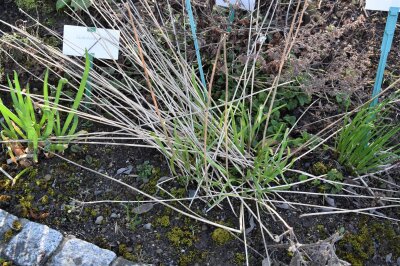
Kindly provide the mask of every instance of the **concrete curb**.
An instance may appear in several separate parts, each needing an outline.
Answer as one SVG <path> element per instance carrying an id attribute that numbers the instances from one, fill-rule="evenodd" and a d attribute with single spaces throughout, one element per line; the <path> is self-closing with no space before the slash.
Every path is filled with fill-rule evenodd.
<path id="1" fill-rule="evenodd" d="M 24 219 L 19 219 L 15 216 L 5 211 L 0 209 L 0 250 L 1 258 L 13 262 L 13 265 L 22 266 L 82 266 L 146 266 L 143 264 L 137 264 L 119 257 L 113 252 L 109 250 L 103 249 L 95 245 L 71 236 L 65 236 L 59 231 L 52 229 L 47 226 Z"/>

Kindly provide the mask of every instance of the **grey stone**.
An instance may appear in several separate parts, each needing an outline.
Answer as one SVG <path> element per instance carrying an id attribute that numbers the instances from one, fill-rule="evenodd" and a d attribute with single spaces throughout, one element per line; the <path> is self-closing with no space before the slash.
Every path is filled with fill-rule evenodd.
<path id="1" fill-rule="evenodd" d="M 111 264 L 113 260 L 117 257 L 115 253 L 111 251 L 99 248 L 95 245 L 79 239 L 69 239 L 61 249 L 61 251 L 52 258 L 47 265 L 50 266 L 60 266 L 64 265 L 73 266 L 107 266 Z"/>
<path id="2" fill-rule="evenodd" d="M 7 231 L 11 230 L 13 226 L 13 222 L 17 220 L 18 218 L 15 216 L 4 211 L 0 209 L 0 241 L 3 241 L 4 239 L 4 235 Z"/>
<path id="3" fill-rule="evenodd" d="M 100 224 L 98 225 L 102 224 L 102 222 L 104 218 L 103 216 L 98 216 L 95 221 L 95 224 Z"/>
<path id="4" fill-rule="evenodd" d="M 6 258 L 14 261 L 16 265 L 25 266 L 30 266 L 39 265 L 46 261 L 56 249 L 62 241 L 63 237 L 61 233 L 46 226 L 32 222 L 27 222 L 21 232 L 13 237 L 4 250 L 3 254 Z"/>
<path id="5" fill-rule="evenodd" d="M 154 204 L 152 203 L 145 203 L 137 207 L 132 210 L 135 214 L 141 214 L 149 212 L 154 206 Z"/>
<path id="6" fill-rule="evenodd" d="M 393 254 L 392 253 L 388 253 L 390 254 L 386 255 L 385 259 L 386 263 L 391 263 L 392 262 L 392 258 Z"/>
<path id="7" fill-rule="evenodd" d="M 50 181 L 52 178 L 53 177 L 49 174 L 46 174 L 44 177 L 44 178 L 46 181 Z"/>
<path id="8" fill-rule="evenodd" d="M 111 213 L 110 218 L 119 218 L 119 215 L 115 213 Z"/>
<path id="9" fill-rule="evenodd" d="M 152 224 L 150 223 L 146 223 L 148 224 L 143 225 L 143 228 L 149 230 L 151 230 L 152 226 Z"/>

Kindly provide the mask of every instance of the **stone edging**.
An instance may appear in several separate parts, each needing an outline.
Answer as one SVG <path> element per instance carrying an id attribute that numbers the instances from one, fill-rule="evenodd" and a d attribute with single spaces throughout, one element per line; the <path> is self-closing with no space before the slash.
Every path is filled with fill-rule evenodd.
<path id="1" fill-rule="evenodd" d="M 117 256 L 114 252 L 104 249 L 85 241 L 69 236 L 64 237 L 62 233 L 47 226 L 24 219 L 19 219 L 15 216 L 5 211 L 0 209 L 0 253 L 2 259 L 13 262 L 13 265 L 24 266 L 37 266 L 41 265 L 50 266 L 128 266 L 144 266 L 146 265 L 134 263 Z"/>

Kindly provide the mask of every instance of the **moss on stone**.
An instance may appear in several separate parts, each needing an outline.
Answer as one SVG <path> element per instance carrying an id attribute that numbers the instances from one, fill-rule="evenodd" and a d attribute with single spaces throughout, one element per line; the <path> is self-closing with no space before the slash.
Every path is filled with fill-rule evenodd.
<path id="1" fill-rule="evenodd" d="M 4 241 L 7 242 L 14 236 L 14 232 L 11 228 L 10 230 L 6 231 L 4 235 Z"/>
<path id="2" fill-rule="evenodd" d="M 20 221 L 19 220 L 15 220 L 12 224 L 12 229 L 16 231 L 20 231 L 22 229 L 22 225 Z"/>
<path id="3" fill-rule="evenodd" d="M 230 241 L 232 238 L 232 236 L 228 231 L 221 228 L 217 228 L 212 232 L 211 236 L 214 242 L 218 245 L 223 245 Z"/>

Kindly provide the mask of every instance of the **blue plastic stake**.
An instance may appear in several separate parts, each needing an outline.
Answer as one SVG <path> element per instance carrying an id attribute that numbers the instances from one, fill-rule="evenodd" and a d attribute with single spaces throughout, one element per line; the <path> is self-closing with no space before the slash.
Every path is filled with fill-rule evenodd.
<path id="1" fill-rule="evenodd" d="M 372 96 L 374 98 L 370 106 L 372 107 L 378 104 L 378 99 L 377 95 L 381 92 L 381 88 L 383 80 L 384 72 L 386 65 L 388 56 L 391 49 L 392 43 L 400 9 L 399 7 L 391 7 L 389 11 L 383 39 L 381 49 L 381 55 L 377 73 L 377 75 Z"/>
<path id="2" fill-rule="evenodd" d="M 203 85 L 205 89 L 207 89 L 206 84 L 202 63 L 202 61 L 199 48 L 198 41 L 196 33 L 196 26 L 193 13 L 191 4 L 190 0 L 186 0 L 186 7 L 189 17 L 192 34 L 193 39 L 196 52 L 196 55 L 198 63 L 200 78 Z"/>

